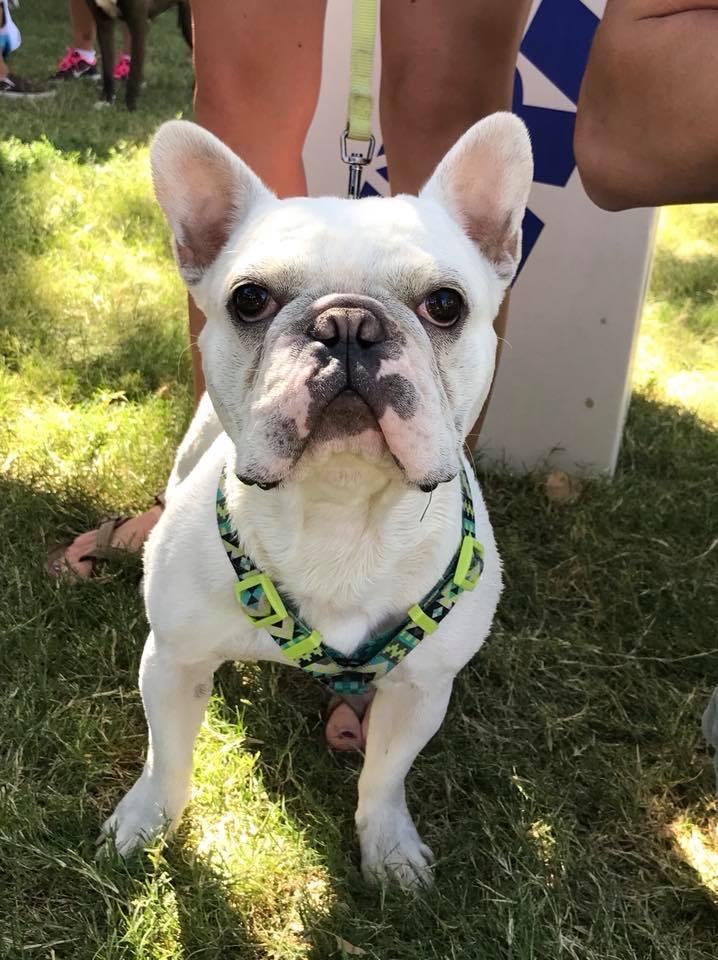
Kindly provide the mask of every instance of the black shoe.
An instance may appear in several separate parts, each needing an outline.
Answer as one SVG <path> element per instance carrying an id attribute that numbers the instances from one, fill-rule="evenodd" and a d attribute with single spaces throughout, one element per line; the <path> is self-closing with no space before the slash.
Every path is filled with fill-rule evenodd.
<path id="1" fill-rule="evenodd" d="M 87 60 L 75 49 L 67 48 L 66 54 L 58 63 L 57 72 L 48 79 L 53 82 L 75 79 L 90 79 L 95 80 L 99 79 L 99 73 L 96 64 Z"/>
<path id="2" fill-rule="evenodd" d="M 50 97 L 55 94 L 55 90 L 46 88 L 46 86 L 23 79 L 13 74 L 9 74 L 5 77 L 0 79 L 0 97 L 6 97 L 21 100 L 39 99 Z"/>

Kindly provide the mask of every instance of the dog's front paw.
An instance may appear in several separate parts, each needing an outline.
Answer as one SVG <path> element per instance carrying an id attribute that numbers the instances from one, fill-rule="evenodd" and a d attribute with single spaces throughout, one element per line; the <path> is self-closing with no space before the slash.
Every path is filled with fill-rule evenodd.
<path id="1" fill-rule="evenodd" d="M 126 857 L 139 848 L 145 846 L 161 832 L 167 833 L 176 826 L 185 804 L 170 804 L 143 774 L 117 806 L 114 812 L 103 824 L 98 842 L 99 853 L 106 851 L 108 844 L 112 844 L 121 856 Z"/>
<path id="2" fill-rule="evenodd" d="M 362 860 L 362 870 L 365 880 L 370 883 L 398 883 L 402 889 L 407 890 L 431 886 L 433 879 L 431 869 L 434 859 L 432 852 L 422 841 L 408 812 L 404 811 L 384 811 L 365 817 L 357 815 L 357 820 Z"/>

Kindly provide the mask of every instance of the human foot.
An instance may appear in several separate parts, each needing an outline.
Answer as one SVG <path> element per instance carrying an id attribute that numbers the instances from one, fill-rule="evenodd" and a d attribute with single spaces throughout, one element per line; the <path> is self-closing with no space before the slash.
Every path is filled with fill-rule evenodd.
<path id="1" fill-rule="evenodd" d="M 335 751 L 365 751 L 371 705 L 370 695 L 353 698 L 357 702 L 352 704 L 344 700 L 330 702 L 328 717 L 325 726 L 325 736 L 328 746 Z"/>
<path id="2" fill-rule="evenodd" d="M 18 101 L 23 100 L 32 100 L 50 97 L 54 95 L 55 91 L 48 88 L 41 84 L 21 78 L 15 74 L 8 73 L 0 79 L 0 96 L 14 99 Z"/>
<path id="3" fill-rule="evenodd" d="M 72 542 L 54 549 L 48 556 L 47 571 L 52 576 L 68 575 L 72 579 L 87 579 L 92 576 L 97 559 L 108 559 L 112 550 L 123 550 L 133 553 L 139 553 L 162 512 L 162 505 L 158 502 L 155 506 L 136 516 L 125 519 L 107 521 L 98 528 L 81 534 Z"/>

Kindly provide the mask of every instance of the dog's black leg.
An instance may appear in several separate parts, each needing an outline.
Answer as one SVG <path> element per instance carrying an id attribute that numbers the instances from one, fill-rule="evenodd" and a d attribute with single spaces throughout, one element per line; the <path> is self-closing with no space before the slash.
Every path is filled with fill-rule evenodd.
<path id="1" fill-rule="evenodd" d="M 145 2 L 131 5 L 133 9 L 127 11 L 126 22 L 131 38 L 131 59 L 130 70 L 127 82 L 126 99 L 127 109 L 131 111 L 135 109 L 143 78 L 146 36 L 148 28 L 147 9 Z"/>
<path id="2" fill-rule="evenodd" d="M 97 39 L 101 55 L 103 100 L 108 103 L 112 103 L 114 99 L 114 84 L 113 75 L 115 47 L 114 32 L 114 20 L 93 5 L 89 4 L 95 14 Z"/>
<path id="3" fill-rule="evenodd" d="M 178 25 L 187 44 L 191 50 L 193 46 L 192 23 L 190 3 L 186 0 L 182 0 L 178 5 Z"/>

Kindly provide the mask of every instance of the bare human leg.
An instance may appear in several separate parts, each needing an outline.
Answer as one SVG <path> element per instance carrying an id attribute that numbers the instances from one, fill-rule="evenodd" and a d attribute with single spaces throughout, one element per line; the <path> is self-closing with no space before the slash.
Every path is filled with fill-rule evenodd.
<path id="1" fill-rule="evenodd" d="M 514 73 L 520 43 L 530 8 L 530 0 L 452 0 L 451 4 L 437 0 L 393 0 L 381 7 L 382 59 L 381 111 L 383 133 L 393 192 L 417 193 L 446 151 L 471 125 L 490 113 L 511 108 Z M 506 330 L 508 307 L 508 294 L 494 323 L 498 339 L 497 362 Z M 476 444 L 483 414 L 466 439 L 471 448 Z"/>
<path id="2" fill-rule="evenodd" d="M 277 0 L 195 0 L 193 7 L 194 29 L 194 57 L 196 81 L 195 114 L 197 121 L 216 135 L 242 157 L 279 197 L 306 195 L 306 180 L 301 157 L 305 139 L 316 107 L 320 81 L 325 0 L 304 0 L 290 4 Z M 190 337 L 196 402 L 204 390 L 204 380 L 197 340 L 204 324 L 204 317 L 189 298 Z"/>
<path id="3" fill-rule="evenodd" d="M 71 36 L 72 48 L 80 50 L 93 50 L 95 43 L 95 23 L 94 18 L 86 0 L 69 0 L 69 11 L 71 27 Z"/>

